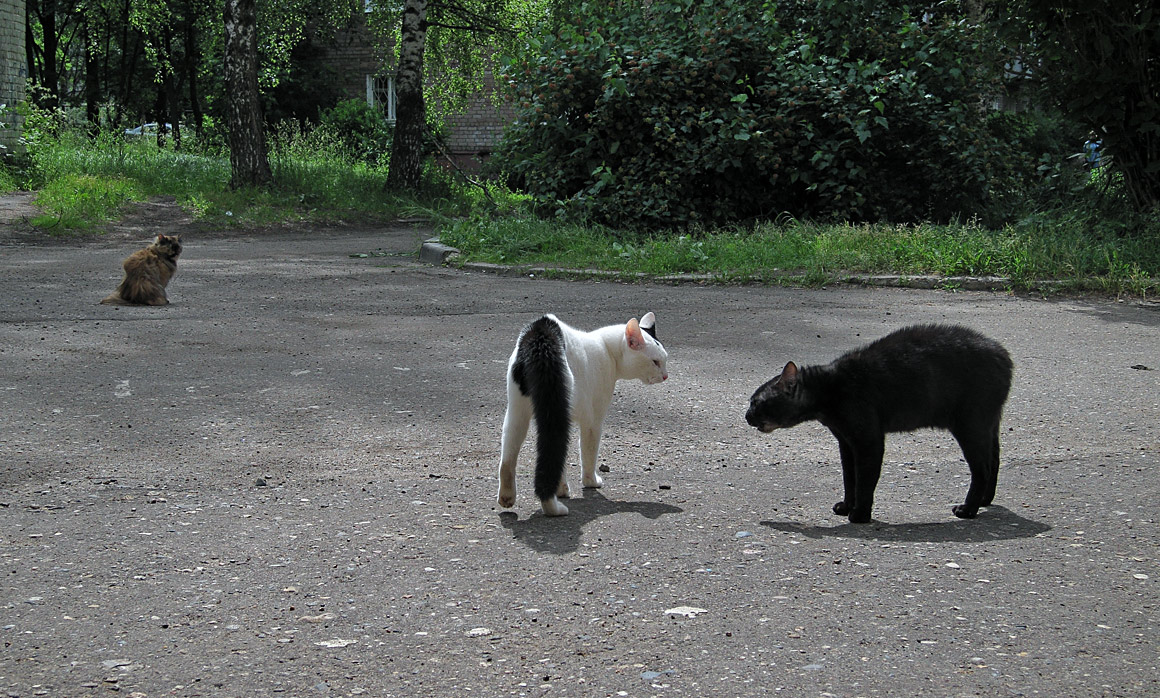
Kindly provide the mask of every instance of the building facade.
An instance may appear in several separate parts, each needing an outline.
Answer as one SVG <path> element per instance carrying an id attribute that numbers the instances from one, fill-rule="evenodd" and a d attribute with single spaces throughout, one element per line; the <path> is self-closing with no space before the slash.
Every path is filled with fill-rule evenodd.
<path id="1" fill-rule="evenodd" d="M 516 120 L 515 111 L 509 104 L 497 104 L 493 98 L 495 87 L 491 75 L 485 77 L 483 91 L 470 99 L 465 110 L 448 118 L 447 139 L 448 147 L 457 166 L 467 170 L 476 170 L 485 162 L 500 139 L 505 128 Z"/>
<path id="2" fill-rule="evenodd" d="M 18 149 L 19 119 L 14 110 L 15 106 L 24 100 L 26 91 L 27 68 L 25 50 L 25 0 L 0 0 L 0 105 L 4 105 L 4 109 L 0 111 L 0 144 L 8 149 L 0 152 L 12 152 Z"/>

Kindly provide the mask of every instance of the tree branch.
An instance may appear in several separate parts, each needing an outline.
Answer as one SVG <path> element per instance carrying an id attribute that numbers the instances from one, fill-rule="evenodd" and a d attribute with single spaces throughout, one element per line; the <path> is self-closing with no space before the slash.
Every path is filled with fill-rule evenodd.
<path id="1" fill-rule="evenodd" d="M 428 21 L 425 23 L 427 27 L 437 27 L 450 30 L 465 31 L 480 34 L 494 34 L 499 33 L 499 30 L 468 25 L 455 25 L 432 21 Z"/>

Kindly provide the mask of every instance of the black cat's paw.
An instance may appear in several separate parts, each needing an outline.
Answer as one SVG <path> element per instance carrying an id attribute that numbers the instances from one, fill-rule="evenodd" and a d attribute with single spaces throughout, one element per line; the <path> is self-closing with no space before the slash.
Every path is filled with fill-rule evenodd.
<path id="1" fill-rule="evenodd" d="M 852 506 L 848 504 L 844 501 L 842 501 L 835 504 L 832 508 L 834 514 L 841 516 L 845 516 L 849 514 L 852 508 Z"/>
<path id="2" fill-rule="evenodd" d="M 870 523 L 872 519 L 871 515 L 869 511 L 864 512 L 855 510 L 848 513 L 848 518 L 851 523 L 858 524 L 863 524 Z"/>
<path id="3" fill-rule="evenodd" d="M 972 519 L 976 517 L 978 512 L 978 507 L 970 507 L 964 504 L 965 505 L 957 505 L 952 507 L 952 511 L 956 517 L 966 519 Z"/>

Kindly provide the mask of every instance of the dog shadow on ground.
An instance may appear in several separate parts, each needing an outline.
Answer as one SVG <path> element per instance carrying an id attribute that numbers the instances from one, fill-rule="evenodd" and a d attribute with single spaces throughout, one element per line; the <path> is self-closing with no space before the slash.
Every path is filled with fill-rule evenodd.
<path id="1" fill-rule="evenodd" d="M 874 520 L 867 524 L 854 524 L 847 522 L 833 526 L 810 525 L 785 521 L 762 521 L 761 525 L 782 532 L 799 534 L 812 539 L 831 538 L 848 538 L 892 542 L 984 542 L 1034 537 L 1052 529 L 1049 525 L 1025 518 L 1001 506 L 991 506 L 981 510 L 977 518 L 968 520 L 954 518 L 937 522 L 892 524 Z"/>
<path id="2" fill-rule="evenodd" d="M 585 489 L 582 497 L 563 500 L 570 513 L 563 517 L 546 517 L 541 510 L 522 520 L 515 512 L 505 511 L 500 513 L 500 521 L 504 528 L 510 531 L 515 539 L 538 552 L 559 555 L 570 553 L 578 550 L 583 528 L 590 522 L 601 517 L 621 513 L 638 513 L 649 519 L 656 519 L 666 514 L 681 513 L 682 509 L 672 505 L 655 502 L 626 502 L 610 500 L 594 489 Z"/>

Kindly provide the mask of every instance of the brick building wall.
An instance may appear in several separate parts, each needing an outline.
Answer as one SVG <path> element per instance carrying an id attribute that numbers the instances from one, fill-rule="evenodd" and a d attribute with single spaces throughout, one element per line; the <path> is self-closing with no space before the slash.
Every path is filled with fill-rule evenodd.
<path id="1" fill-rule="evenodd" d="M 336 70 L 338 90 L 347 98 L 366 98 L 366 75 L 380 75 L 382 65 L 367 26 L 365 12 L 356 10 L 348 27 L 335 33 L 334 42 L 326 47 L 327 62 Z"/>
<path id="2" fill-rule="evenodd" d="M 497 104 L 493 97 L 496 88 L 492 76 L 485 76 L 483 92 L 470 100 L 466 109 L 461 113 L 448 117 L 448 147 L 458 166 L 465 169 L 475 170 L 484 162 L 500 139 L 505 128 L 515 121 L 515 111 L 511 105 L 504 103 Z"/>
<path id="3" fill-rule="evenodd" d="M 25 0 L 0 0 L 0 104 L 7 105 L 8 110 L 0 116 L 0 121 L 5 127 L 0 129 L 0 143 L 6 145 L 10 151 L 17 149 L 18 129 L 18 117 L 10 110 L 25 99 L 25 84 L 27 76 L 25 49 Z"/>

